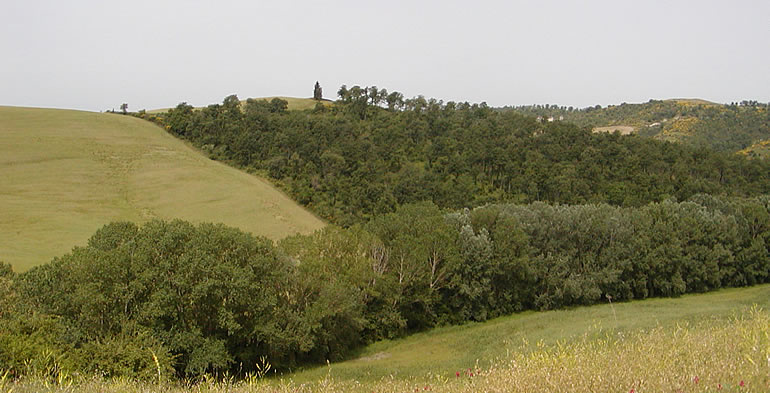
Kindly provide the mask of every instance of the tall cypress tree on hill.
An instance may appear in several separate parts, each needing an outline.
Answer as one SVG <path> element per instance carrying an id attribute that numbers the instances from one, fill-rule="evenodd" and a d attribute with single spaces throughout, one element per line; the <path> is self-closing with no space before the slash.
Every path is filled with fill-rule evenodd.
<path id="1" fill-rule="evenodd" d="M 317 80 L 314 87 L 314 91 L 313 98 L 315 100 L 322 100 L 322 89 L 318 81 Z"/>

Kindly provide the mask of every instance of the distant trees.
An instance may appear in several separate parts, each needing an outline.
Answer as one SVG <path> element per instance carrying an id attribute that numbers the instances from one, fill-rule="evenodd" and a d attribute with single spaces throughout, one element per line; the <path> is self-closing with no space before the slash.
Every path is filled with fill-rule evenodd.
<path id="1" fill-rule="evenodd" d="M 123 114 L 127 114 L 128 103 L 122 103 L 120 107 L 121 110 Z"/>
<path id="2" fill-rule="evenodd" d="M 678 100 L 652 100 L 642 104 L 631 104 L 611 105 L 605 108 L 598 106 L 575 110 L 554 105 L 546 105 L 522 106 L 503 109 L 529 115 L 558 118 L 563 115 L 564 120 L 581 126 L 594 127 L 614 125 L 626 125 L 633 126 L 639 135 L 665 140 L 675 141 L 701 148 L 707 148 L 718 151 L 734 152 L 745 148 L 756 142 L 770 138 L 770 106 L 756 101 L 744 101 L 740 104 L 722 105 L 696 101 Z"/>
<path id="3" fill-rule="evenodd" d="M 316 81 L 314 88 L 313 99 L 318 101 L 322 100 L 323 96 L 322 93 L 322 89 L 318 81 Z"/>

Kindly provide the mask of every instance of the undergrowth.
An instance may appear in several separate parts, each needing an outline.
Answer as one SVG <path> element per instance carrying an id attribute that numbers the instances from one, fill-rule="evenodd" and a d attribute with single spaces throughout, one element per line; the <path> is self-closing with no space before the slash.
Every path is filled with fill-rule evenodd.
<path id="1" fill-rule="evenodd" d="M 208 377 L 186 382 L 143 382 L 126 379 L 109 379 L 64 375 L 53 370 L 12 381 L 7 374 L 0 373 L 0 391 L 24 393 L 30 392 L 166 392 L 170 393 L 273 392 L 415 392 L 419 391 L 462 392 L 675 392 L 679 393 L 712 392 L 770 392 L 770 313 L 756 306 L 729 320 L 706 320 L 695 323 L 684 322 L 676 327 L 660 327 L 628 333 L 598 328 L 576 340 L 549 345 L 524 342 L 519 348 L 494 361 L 489 368 L 476 367 L 462 370 L 448 370 L 440 375 L 425 375 L 406 379 L 384 378 L 378 381 L 361 383 L 355 380 L 337 380 L 329 375 L 313 383 L 299 384 L 289 379 L 270 379 L 261 374 L 254 374 L 240 380 L 230 377 Z"/>

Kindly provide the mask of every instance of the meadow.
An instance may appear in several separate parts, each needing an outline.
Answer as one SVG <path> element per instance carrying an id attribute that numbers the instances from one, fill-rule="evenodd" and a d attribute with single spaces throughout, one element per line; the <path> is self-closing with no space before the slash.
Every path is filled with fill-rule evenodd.
<path id="1" fill-rule="evenodd" d="M 194 222 L 219 222 L 276 240 L 295 233 L 309 233 L 325 225 L 321 220 L 297 204 L 266 181 L 209 159 L 155 125 L 135 117 L 67 110 L 0 107 L 0 235 L 0 260 L 11 264 L 16 271 L 23 271 L 67 252 L 74 246 L 83 245 L 95 230 L 110 222 L 121 220 L 143 222 L 155 218 L 169 219 L 178 218 Z"/>
<path id="2" fill-rule="evenodd" d="M 28 392 L 320 392 L 372 391 L 381 392 L 441 391 L 446 392 L 729 392 L 767 392 L 770 388 L 770 314 L 765 310 L 770 302 L 770 284 L 751 288 L 722 290 L 714 293 L 684 296 L 676 299 L 658 299 L 556 311 L 523 313 L 482 323 L 437 329 L 400 340 L 377 343 L 367 348 L 358 359 L 292 374 L 265 378 L 257 372 L 244 378 L 224 377 L 206 377 L 186 383 L 170 382 L 143 382 L 121 379 L 80 378 L 68 375 L 55 375 L 49 378 L 27 377 L 17 381 L 5 379 L 0 384 L 3 391 Z"/>
<path id="3" fill-rule="evenodd" d="M 336 379 L 372 382 L 385 378 L 408 380 L 416 376 L 434 375 L 449 378 L 458 370 L 479 367 L 487 369 L 520 349 L 523 343 L 546 346 L 581 340 L 586 336 L 601 337 L 605 332 L 628 333 L 658 328 L 669 329 L 684 324 L 696 324 L 706 321 L 725 321 L 734 316 L 741 310 L 757 305 L 770 310 L 770 284 L 747 288 L 727 289 L 705 294 L 687 295 L 677 298 L 662 298 L 541 312 L 529 311 L 495 319 L 482 323 L 472 323 L 435 329 L 398 340 L 378 342 L 365 348 L 356 358 L 348 361 L 301 371 L 290 376 L 299 383 L 308 383 L 322 379 L 328 375 Z"/>

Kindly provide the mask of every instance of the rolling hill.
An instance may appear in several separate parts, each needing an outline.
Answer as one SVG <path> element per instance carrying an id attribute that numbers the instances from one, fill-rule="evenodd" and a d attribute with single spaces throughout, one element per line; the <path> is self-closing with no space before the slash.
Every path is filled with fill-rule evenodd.
<path id="1" fill-rule="evenodd" d="M 209 159 L 149 122 L 128 116 L 66 110 L 0 107 L 0 247 L 0 260 L 9 263 L 19 272 L 69 251 L 73 246 L 81 245 L 101 226 L 116 220 L 144 221 L 156 218 L 178 218 L 194 222 L 219 222 L 276 240 L 295 233 L 308 233 L 324 226 L 322 221 L 296 204 L 266 181 Z"/>
<path id="2" fill-rule="evenodd" d="M 525 114 L 538 116 L 542 119 L 554 119 L 559 118 L 578 125 L 592 128 L 594 132 L 612 132 L 617 129 L 623 134 L 635 134 L 660 140 L 682 143 L 698 147 L 704 147 L 719 151 L 737 152 L 770 138 L 770 115 L 767 104 L 751 101 L 723 105 L 699 99 L 670 99 L 666 100 L 651 100 L 647 103 L 611 105 L 603 108 L 598 106 L 579 109 L 555 105 L 539 105 L 502 108 Z"/>

